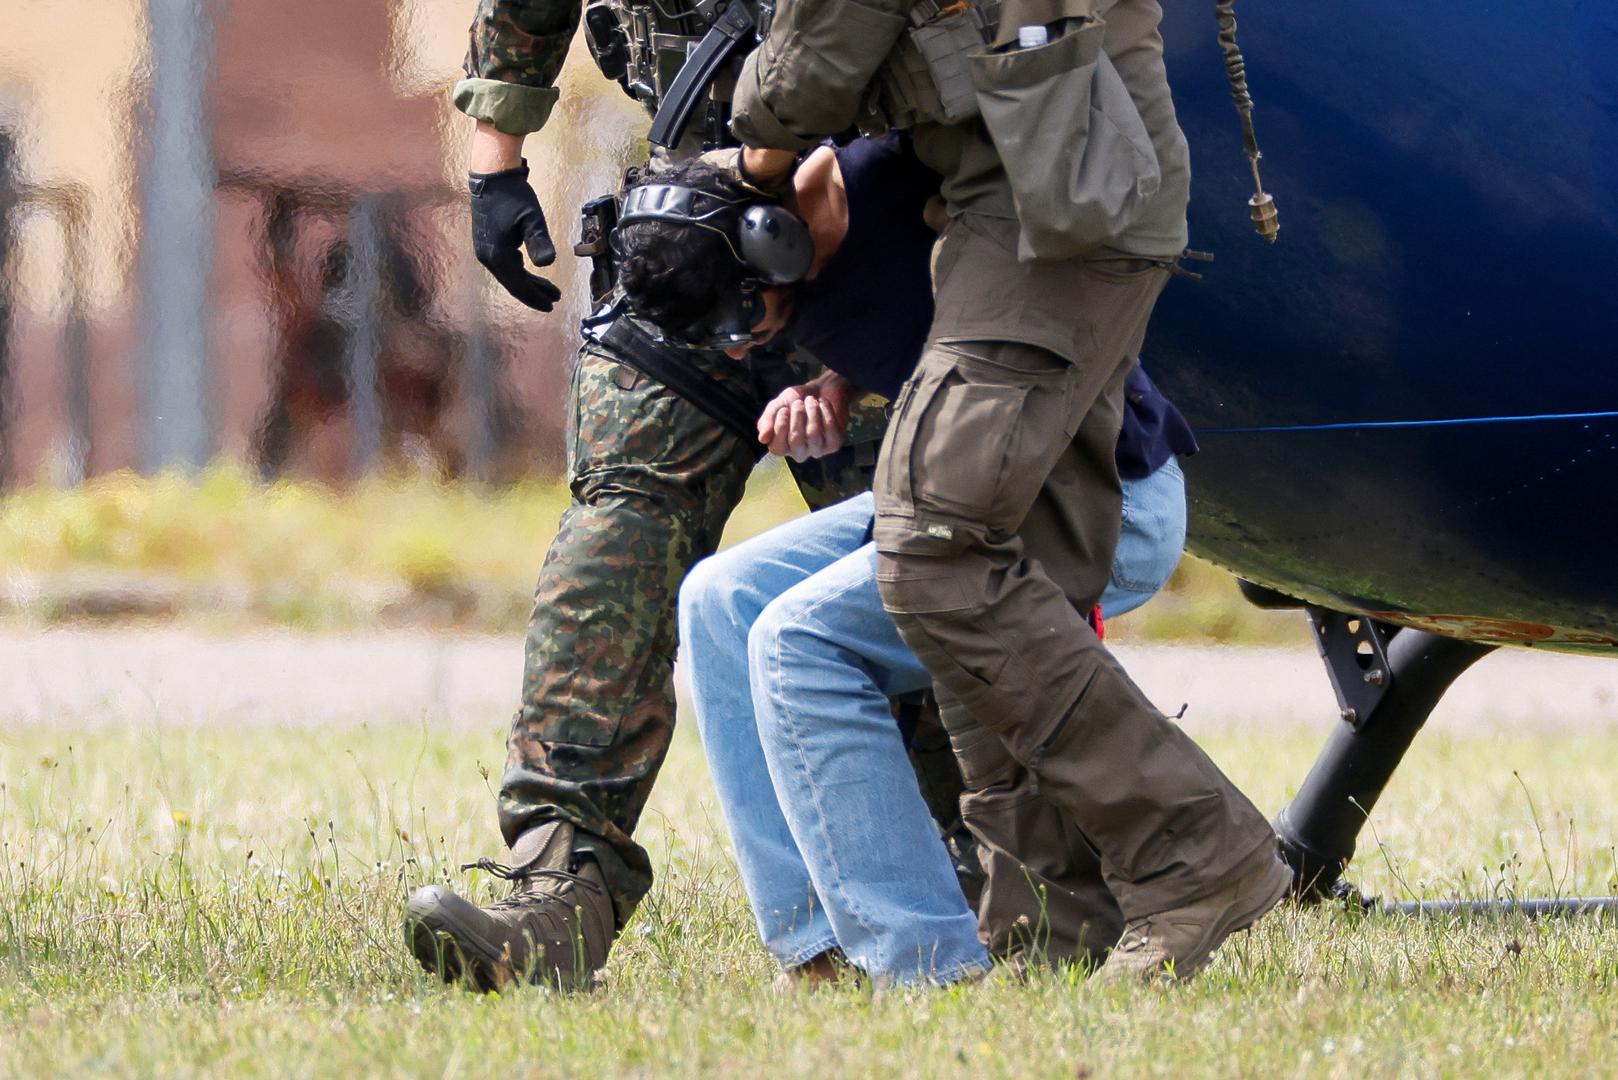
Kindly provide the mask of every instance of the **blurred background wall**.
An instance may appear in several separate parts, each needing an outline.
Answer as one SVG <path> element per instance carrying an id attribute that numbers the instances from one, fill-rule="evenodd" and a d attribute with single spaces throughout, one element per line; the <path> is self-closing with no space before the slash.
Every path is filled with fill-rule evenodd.
<path id="1" fill-rule="evenodd" d="M 462 156 L 470 123 L 449 105 L 475 3 L 468 0 L 10 0 L 0 7 L 0 484 L 71 483 L 111 470 L 200 464 L 219 455 L 245 462 L 266 478 L 290 474 L 337 482 L 389 464 L 497 480 L 560 468 L 564 400 L 586 296 L 585 276 L 565 252 L 577 236 L 576 207 L 609 187 L 642 147 L 645 116 L 596 72 L 578 41 L 562 75 L 563 102 L 545 131 L 529 139 L 527 154 L 563 259 L 551 272 L 566 294 L 566 309 L 540 316 L 507 299 L 471 259 Z"/>

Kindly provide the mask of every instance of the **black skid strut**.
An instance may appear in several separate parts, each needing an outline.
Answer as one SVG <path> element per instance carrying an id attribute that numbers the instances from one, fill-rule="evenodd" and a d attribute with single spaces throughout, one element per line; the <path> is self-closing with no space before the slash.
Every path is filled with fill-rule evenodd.
<path id="1" fill-rule="evenodd" d="M 1305 902 L 1333 898 L 1359 903 L 1367 912 L 1404 916 L 1517 915 L 1533 917 L 1618 910 L 1618 897 L 1410 901 L 1384 902 L 1362 897 L 1342 876 L 1355 853 L 1358 835 L 1391 777 L 1438 702 L 1460 676 L 1497 646 L 1447 637 L 1309 605 L 1244 581 L 1243 593 L 1259 607 L 1304 607 L 1338 701 L 1341 719 L 1293 799 L 1273 821 L 1285 858 L 1295 872 L 1295 894 Z"/>

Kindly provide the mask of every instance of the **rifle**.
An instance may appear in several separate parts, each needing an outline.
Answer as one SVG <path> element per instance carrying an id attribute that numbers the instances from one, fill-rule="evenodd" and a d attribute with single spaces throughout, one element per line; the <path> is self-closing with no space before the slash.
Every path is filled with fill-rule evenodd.
<path id="1" fill-rule="evenodd" d="M 653 145 L 673 149 L 681 141 L 693 111 L 714 77 L 731 56 L 744 38 L 753 39 L 756 23 L 750 8 L 741 0 L 730 0 L 686 60 L 658 107 L 648 137 Z"/>

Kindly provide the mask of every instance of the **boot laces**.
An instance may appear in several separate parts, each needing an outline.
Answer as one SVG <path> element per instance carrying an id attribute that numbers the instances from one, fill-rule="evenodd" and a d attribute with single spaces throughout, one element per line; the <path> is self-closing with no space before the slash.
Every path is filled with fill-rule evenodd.
<path id="1" fill-rule="evenodd" d="M 514 882 L 522 882 L 536 878 L 547 878 L 571 883 L 603 895 L 605 890 L 599 883 L 574 872 L 561 869 L 535 866 L 539 856 L 533 860 L 518 866 L 510 866 L 485 857 L 461 866 L 462 871 L 477 869 L 501 879 Z M 517 899 L 518 894 L 514 892 L 497 906 L 503 905 Z"/>
<path id="2" fill-rule="evenodd" d="M 1152 916 L 1138 916 L 1128 920 L 1115 949 L 1119 952 L 1133 952 L 1149 946 L 1151 942 Z"/>

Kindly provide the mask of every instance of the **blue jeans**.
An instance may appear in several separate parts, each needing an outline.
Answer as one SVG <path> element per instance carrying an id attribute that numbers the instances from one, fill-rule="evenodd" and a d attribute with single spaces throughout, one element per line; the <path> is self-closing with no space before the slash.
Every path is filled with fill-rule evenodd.
<path id="1" fill-rule="evenodd" d="M 918 788 L 886 697 L 925 688 L 930 679 L 900 640 L 875 591 L 874 549 L 864 542 L 874 503 L 867 494 L 795 521 L 703 561 L 687 577 L 680 594 L 680 633 L 698 724 L 749 900 L 765 945 L 784 966 L 794 966 L 836 945 L 878 984 L 955 980 L 990 964 L 947 853 Z"/>
<path id="2" fill-rule="evenodd" d="M 1161 589 L 1175 570 L 1183 551 L 1187 529 L 1187 510 L 1184 475 L 1177 461 L 1173 457 L 1147 478 L 1122 481 L 1122 526 L 1110 577 L 1100 602 L 1105 619 L 1113 619 L 1142 605 Z"/>
<path id="3" fill-rule="evenodd" d="M 948 982 L 984 968 L 990 963 L 948 857 L 920 793 L 886 698 L 927 688 L 930 678 L 886 614 L 875 582 L 875 548 L 865 540 L 875 503 L 868 493 L 787 524 L 701 562 L 687 577 L 679 598 L 680 635 L 700 732 L 751 907 L 766 947 L 784 967 L 795 966 L 836 945 L 877 983 Z M 1103 610 L 1113 617 L 1144 602 L 1173 571 L 1184 537 L 1184 481 L 1177 466 L 1125 486 L 1125 529 Z"/>

